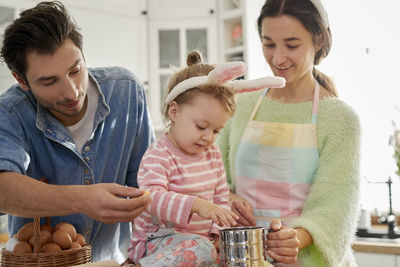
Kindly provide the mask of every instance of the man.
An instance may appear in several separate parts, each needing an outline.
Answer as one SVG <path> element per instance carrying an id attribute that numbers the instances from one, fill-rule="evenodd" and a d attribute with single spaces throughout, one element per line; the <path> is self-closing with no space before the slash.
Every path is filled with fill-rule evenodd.
<path id="1" fill-rule="evenodd" d="M 136 175 L 141 158 L 154 136 L 142 86 L 134 75 L 125 69 L 116 67 L 108 68 L 87 69 L 82 50 L 82 36 L 61 2 L 42 2 L 35 7 L 22 12 L 20 18 L 16 19 L 5 31 L 1 55 L 18 83 L 0 96 L 0 212 L 9 214 L 9 236 L 16 233 L 20 227 L 33 218 L 51 216 L 53 225 L 61 221 L 72 223 L 92 246 L 93 261 L 114 258 L 120 262 L 124 260 L 130 237 L 130 223 L 150 204 L 150 198 L 137 188 Z M 48 184 L 39 181 L 43 176 L 48 180 Z"/>

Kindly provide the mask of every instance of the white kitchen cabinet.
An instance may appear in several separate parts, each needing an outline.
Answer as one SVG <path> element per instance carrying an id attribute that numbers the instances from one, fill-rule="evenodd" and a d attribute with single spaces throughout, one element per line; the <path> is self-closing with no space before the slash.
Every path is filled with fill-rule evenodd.
<path id="1" fill-rule="evenodd" d="M 171 66 L 178 68 L 185 67 L 187 54 L 194 49 L 198 49 L 203 54 L 205 63 L 217 63 L 217 22 L 215 13 L 209 11 L 215 8 L 215 1 L 184 1 L 172 0 L 168 1 L 156 0 L 149 0 L 149 51 L 149 92 L 148 92 L 150 111 L 155 128 L 159 131 L 163 130 L 162 117 L 163 102 L 165 95 L 166 85 L 173 72 Z"/>
<path id="2" fill-rule="evenodd" d="M 400 267 L 400 257 L 399 255 L 391 254 L 369 253 L 365 252 L 355 252 L 355 258 L 358 266 L 363 267 L 375 267 L 379 266 L 390 267 Z"/>
<path id="3" fill-rule="evenodd" d="M 1 31 L 0 38 L 0 48 L 1 48 L 3 40 L 3 33 L 9 23 L 13 21 L 17 15 L 19 10 L 17 7 L 7 4 L 9 3 L 4 3 L 0 0 L 0 33 Z M 13 84 L 16 82 L 7 66 L 3 61 L 0 61 L 0 94 L 5 91 Z"/>
<path id="4" fill-rule="evenodd" d="M 144 82 L 148 81 L 147 36 L 147 19 L 145 13 L 147 6 L 147 0 L 88 0 L 84 1 L 76 0 L 69 0 L 67 1 L 62 1 L 81 29 L 83 37 L 83 50 L 88 67 L 121 66 L 125 67 L 133 72 Z M 14 8 L 17 16 L 21 10 L 32 7 L 40 1 L 34 0 L 20 0 L 16 1 L 0 0 L 0 6 Z M 15 82 L 4 63 L 0 68 L 0 92 L 5 91 L 9 86 Z M 0 25 L 0 30 L 4 30 L 4 26 Z"/>
<path id="5" fill-rule="evenodd" d="M 78 24 L 82 29 L 82 33 L 84 38 L 83 47 L 84 53 L 89 67 L 122 66 L 127 68 L 136 74 L 142 82 L 148 81 L 147 48 L 147 35 L 146 0 L 122 0 L 114 1 L 106 0 L 98 1 L 100 0 L 72 1 L 63 1 L 70 9 Z"/>
<path id="6" fill-rule="evenodd" d="M 166 19 L 171 20 L 182 19 L 209 18 L 210 14 L 214 14 L 216 7 L 215 0 L 157 0 L 148 0 L 149 16 L 150 19 Z"/>
<path id="7" fill-rule="evenodd" d="M 219 42 L 220 60 L 226 62 L 240 60 L 247 62 L 248 71 L 245 78 L 258 78 L 271 73 L 264 59 L 262 52 L 261 42 L 259 38 L 257 27 L 257 19 L 265 0 L 219 0 L 218 13 L 219 33 Z"/>

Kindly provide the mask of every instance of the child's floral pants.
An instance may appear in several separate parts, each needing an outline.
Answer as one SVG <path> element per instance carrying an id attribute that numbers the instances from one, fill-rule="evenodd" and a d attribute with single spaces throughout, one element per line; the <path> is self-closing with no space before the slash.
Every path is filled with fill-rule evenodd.
<path id="1" fill-rule="evenodd" d="M 144 267 L 150 266 L 154 267 L 169 266 L 177 267 L 212 266 L 216 266 L 217 254 L 216 250 L 212 242 L 205 237 L 200 235 L 192 234 L 174 233 L 174 234 L 152 239 L 147 242 L 145 256 L 138 262 Z"/>

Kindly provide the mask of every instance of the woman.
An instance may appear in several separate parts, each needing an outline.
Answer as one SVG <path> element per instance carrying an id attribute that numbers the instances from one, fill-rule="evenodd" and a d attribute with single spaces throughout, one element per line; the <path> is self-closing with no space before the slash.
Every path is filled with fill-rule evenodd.
<path id="1" fill-rule="evenodd" d="M 359 135 L 360 127 L 358 117 L 352 109 L 338 98 L 334 84 L 328 77 L 314 67 L 328 55 L 331 45 L 331 36 L 327 15 L 319 0 L 267 0 L 261 11 L 258 21 L 258 28 L 263 48 L 264 57 L 275 75 L 286 78 L 286 87 L 279 89 L 267 89 L 262 93 L 251 93 L 242 95 L 238 98 L 236 114 L 225 127 L 218 140 L 223 157 L 231 190 L 237 194 L 231 194 L 232 208 L 241 218 L 239 222 L 244 225 L 256 224 L 275 230 L 267 234 L 267 253 L 274 261 L 292 266 L 351 266 L 355 264 L 351 249 L 351 242 L 354 235 L 357 216 L 359 196 Z"/>

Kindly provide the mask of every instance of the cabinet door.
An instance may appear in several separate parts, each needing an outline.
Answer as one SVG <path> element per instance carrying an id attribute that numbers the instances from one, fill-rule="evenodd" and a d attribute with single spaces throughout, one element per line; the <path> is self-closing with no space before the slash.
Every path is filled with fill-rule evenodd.
<path id="1" fill-rule="evenodd" d="M 162 114 L 161 116 L 166 89 L 166 85 L 172 74 L 171 66 L 179 68 L 186 66 L 186 59 L 188 52 L 197 49 L 202 53 L 204 62 L 211 63 L 216 63 L 217 56 L 216 28 L 216 21 L 207 19 L 181 20 L 177 21 L 168 19 L 169 20 L 150 20 L 149 50 L 150 60 L 150 77 L 149 92 L 150 110 L 154 124 L 157 129 L 162 129 Z"/>
<path id="2" fill-rule="evenodd" d="M 13 21 L 17 14 L 17 8 L 6 6 L 2 6 L 0 2 L 0 33 L 1 31 L 0 38 L 0 48 L 1 48 L 3 41 L 3 35 L 4 31 L 9 24 Z M 7 90 L 8 88 L 16 82 L 6 64 L 2 61 L 0 61 L 0 94 Z"/>
<path id="3" fill-rule="evenodd" d="M 83 47 L 88 67 L 121 66 L 127 68 L 136 74 L 142 82 L 148 81 L 147 54 L 147 19 L 145 14 L 146 8 L 144 0 L 136 0 L 128 2 L 119 0 L 112 3 L 105 0 L 96 2 L 96 5 L 91 1 L 68 2 L 68 7 L 81 29 L 83 37 Z"/>
<path id="4" fill-rule="evenodd" d="M 150 19 L 184 19 L 203 18 L 207 17 L 215 12 L 215 7 L 216 5 L 215 0 L 148 0 L 149 8 L 149 15 Z"/>
<path id="5" fill-rule="evenodd" d="M 392 267 L 397 267 L 396 260 L 396 255 L 392 254 L 384 254 L 372 253 L 360 252 L 356 252 L 355 255 L 356 261 L 358 266 L 367 267 L 375 267 L 379 266 Z"/>

